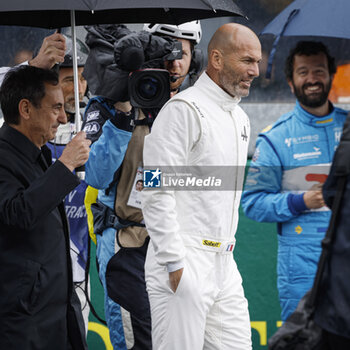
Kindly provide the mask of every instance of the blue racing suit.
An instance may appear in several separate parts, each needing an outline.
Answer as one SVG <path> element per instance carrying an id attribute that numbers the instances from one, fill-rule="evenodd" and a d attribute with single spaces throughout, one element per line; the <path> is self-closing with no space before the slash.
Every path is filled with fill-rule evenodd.
<path id="1" fill-rule="evenodd" d="M 303 199 L 303 194 L 314 184 L 323 183 L 327 177 L 335 150 L 339 143 L 344 122 L 346 118 L 347 112 L 341 109 L 331 106 L 332 110 L 329 114 L 323 117 L 318 117 L 306 112 L 297 101 L 294 110 L 282 116 L 276 123 L 262 131 L 259 135 L 256 144 L 256 150 L 250 165 L 241 202 L 244 212 L 249 218 L 261 222 L 277 222 L 278 237 L 277 283 L 282 311 L 282 320 L 286 320 L 295 309 L 302 296 L 311 288 L 316 270 L 321 248 L 321 242 L 327 229 L 330 217 L 330 210 L 326 207 L 318 209 L 308 210 Z"/>
<path id="2" fill-rule="evenodd" d="M 132 133 L 118 129 L 108 120 L 104 109 L 101 110 L 101 104 L 105 101 L 100 98 L 93 98 L 89 103 L 86 109 L 83 125 L 83 129 L 86 133 L 88 138 L 93 142 L 91 148 L 88 162 L 85 165 L 86 176 L 85 180 L 87 184 L 99 190 L 98 193 L 98 200 L 113 210 L 114 206 L 116 186 L 112 186 L 108 191 L 106 191 L 111 183 L 115 172 L 121 166 Z M 121 310 L 120 306 L 116 303 L 108 296 L 106 282 L 106 271 L 108 262 L 115 253 L 115 239 L 116 231 L 112 226 L 104 230 L 102 235 L 96 234 L 97 241 L 96 254 L 99 266 L 99 276 L 104 288 L 104 305 L 106 321 L 110 334 L 110 339 L 114 349 L 127 350 L 124 332 Z M 112 109 L 108 111 L 113 113 Z"/>
<path id="3" fill-rule="evenodd" d="M 151 349 L 151 323 L 148 296 L 144 279 L 144 263 L 148 242 L 147 233 L 143 220 L 141 209 L 135 206 L 139 197 L 136 193 L 134 182 L 141 176 L 143 141 L 144 133 L 149 133 L 148 119 L 133 120 L 141 115 L 139 109 L 124 113 L 115 109 L 112 102 L 100 97 L 94 97 L 87 106 L 83 126 L 88 138 L 92 140 L 92 144 L 89 159 L 85 166 L 87 184 L 99 190 L 97 202 L 91 206 L 94 218 L 94 230 L 96 234 L 97 244 L 96 252 L 99 268 L 99 275 L 105 291 L 105 314 L 112 344 L 115 349 L 124 349 L 145 350 Z"/>

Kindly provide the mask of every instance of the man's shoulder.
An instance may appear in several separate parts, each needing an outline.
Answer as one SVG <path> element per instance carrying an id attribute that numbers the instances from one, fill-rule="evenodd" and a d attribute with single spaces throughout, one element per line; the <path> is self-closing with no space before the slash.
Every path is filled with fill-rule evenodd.
<path id="1" fill-rule="evenodd" d="M 85 110 L 85 119 L 89 119 L 91 120 L 98 119 L 101 115 L 104 119 L 108 118 L 115 113 L 114 109 L 110 102 L 106 99 L 102 97 L 98 96 L 97 96 L 90 99 L 87 106 Z"/>
<path id="2" fill-rule="evenodd" d="M 23 162 L 25 158 L 26 157 L 23 157 L 20 151 L 5 139 L 0 137 L 0 163 L 1 167 L 2 167 L 14 170 L 20 165 L 20 168 L 24 166 Z"/>
<path id="3" fill-rule="evenodd" d="M 110 119 L 115 113 L 115 109 L 110 101 L 100 96 L 96 96 L 89 100 L 89 102 L 85 110 L 82 127 L 82 130 L 86 132 L 87 136 L 93 143 L 101 136 L 102 128 L 106 121 Z"/>
<path id="4" fill-rule="evenodd" d="M 182 91 L 181 91 L 171 98 L 170 101 L 181 100 L 189 101 L 190 100 L 195 98 L 200 94 L 200 90 L 194 85 L 194 86 L 189 87 Z"/>
<path id="5" fill-rule="evenodd" d="M 336 116 L 345 120 L 347 116 L 350 112 L 346 110 L 339 107 L 334 107 L 335 114 L 338 115 Z"/>
<path id="6" fill-rule="evenodd" d="M 291 123 L 293 119 L 294 113 L 295 112 L 291 111 L 283 115 L 273 123 L 267 126 L 262 130 L 260 131 L 259 136 L 261 135 L 270 136 L 278 135 L 286 130 L 288 130 L 289 123 Z"/>
<path id="7" fill-rule="evenodd" d="M 24 137 L 24 135 L 23 135 L 8 125 L 4 124 L 0 129 L 0 148 L 1 152 L 14 152 L 19 144 L 20 144 Z"/>
<path id="8" fill-rule="evenodd" d="M 194 86 L 192 86 L 178 93 L 169 100 L 167 102 L 164 107 L 177 105 L 178 107 L 179 105 L 185 108 L 196 109 L 196 107 L 201 101 L 200 93 L 198 89 Z"/>

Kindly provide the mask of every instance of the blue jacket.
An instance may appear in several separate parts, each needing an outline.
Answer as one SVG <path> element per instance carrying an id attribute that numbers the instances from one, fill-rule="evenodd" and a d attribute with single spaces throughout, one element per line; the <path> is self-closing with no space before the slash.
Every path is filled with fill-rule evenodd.
<path id="1" fill-rule="evenodd" d="M 85 164 L 86 172 L 86 180 L 87 184 L 99 190 L 98 199 L 104 204 L 112 209 L 114 208 L 115 194 L 116 186 L 112 186 L 109 191 L 106 192 L 113 180 L 115 172 L 119 169 L 123 161 L 132 133 L 119 129 L 109 120 L 105 120 L 101 110 L 98 115 L 95 110 L 100 110 L 103 99 L 98 97 L 91 100 L 86 109 L 86 112 L 83 130 L 87 133 L 87 138 L 91 139 L 93 143 L 91 148 L 88 162 Z"/>
<path id="2" fill-rule="evenodd" d="M 278 255 L 277 268 L 279 297 L 282 309 L 282 320 L 286 319 L 295 308 L 298 302 L 312 284 L 321 250 L 321 241 L 327 229 L 331 211 L 325 207 L 315 210 L 307 210 L 303 198 L 303 193 L 316 183 L 324 183 L 327 177 L 334 153 L 339 143 L 344 122 L 346 118 L 347 112 L 338 108 L 333 108 L 331 113 L 323 117 L 317 117 L 303 110 L 297 101 L 293 111 L 282 116 L 276 123 L 259 134 L 256 145 L 256 150 L 249 169 L 242 200 L 242 205 L 245 213 L 249 218 L 261 222 L 278 222 Z"/>
<path id="3" fill-rule="evenodd" d="M 116 111 L 109 105 L 104 98 L 99 97 L 95 97 L 90 100 L 85 112 L 83 125 L 83 129 L 92 143 L 88 162 L 85 165 L 86 176 L 85 180 L 87 184 L 99 190 L 98 193 L 98 200 L 113 210 L 117 184 L 111 185 L 113 181 L 115 172 L 119 169 L 123 161 L 132 133 L 119 129 L 109 120 Z M 105 275 L 106 268 L 108 263 L 114 254 L 115 228 L 106 228 L 101 236 L 97 237 L 99 243 L 96 251 L 96 255 L 99 262 L 99 275 L 104 287 L 105 297 L 105 313 L 107 324 L 109 329 L 111 342 L 114 348 L 122 349 L 126 349 L 126 343 L 122 318 L 120 308 L 113 300 L 108 297 Z"/>

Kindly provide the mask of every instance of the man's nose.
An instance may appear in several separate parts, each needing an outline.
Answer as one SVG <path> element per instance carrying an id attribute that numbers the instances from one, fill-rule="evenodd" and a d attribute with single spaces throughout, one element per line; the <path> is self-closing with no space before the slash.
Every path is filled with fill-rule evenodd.
<path id="1" fill-rule="evenodd" d="M 78 83 L 79 95 L 84 95 L 85 91 L 84 92 L 86 85 L 86 84 L 84 80 L 79 79 Z"/>
<path id="2" fill-rule="evenodd" d="M 170 65 L 170 67 L 179 67 L 180 65 L 181 60 L 171 60 L 173 61 L 169 61 Z"/>
<path id="3" fill-rule="evenodd" d="M 67 122 L 67 117 L 66 113 L 63 108 L 62 108 L 58 117 L 58 122 L 61 124 L 66 124 Z"/>
<path id="4" fill-rule="evenodd" d="M 258 77 L 259 75 L 259 63 L 255 62 L 256 63 L 252 63 L 252 65 L 248 68 L 250 68 L 249 71 L 250 76 L 254 77 Z"/>
<path id="5" fill-rule="evenodd" d="M 318 81 L 316 74 L 314 72 L 310 71 L 307 75 L 307 82 L 312 83 L 314 83 Z"/>

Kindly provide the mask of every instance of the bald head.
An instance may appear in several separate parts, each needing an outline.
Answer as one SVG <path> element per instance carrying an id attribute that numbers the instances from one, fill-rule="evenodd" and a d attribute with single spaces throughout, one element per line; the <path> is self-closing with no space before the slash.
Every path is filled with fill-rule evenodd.
<path id="1" fill-rule="evenodd" d="M 253 79 L 259 75 L 258 63 L 261 61 L 261 45 L 259 40 L 255 33 L 246 26 L 235 23 L 227 23 L 220 27 L 214 34 L 208 45 L 208 63 L 207 72 L 211 79 L 232 96 L 241 97 L 248 96 L 250 85 Z"/>
<path id="2" fill-rule="evenodd" d="M 211 39 L 208 46 L 208 56 L 213 49 L 217 49 L 223 51 L 221 52 L 227 53 L 231 50 L 233 50 L 237 47 L 239 47 L 240 42 L 244 41 L 249 38 L 250 39 L 259 42 L 259 39 L 253 31 L 247 27 L 243 25 L 235 23 L 227 23 L 218 28 Z"/>

